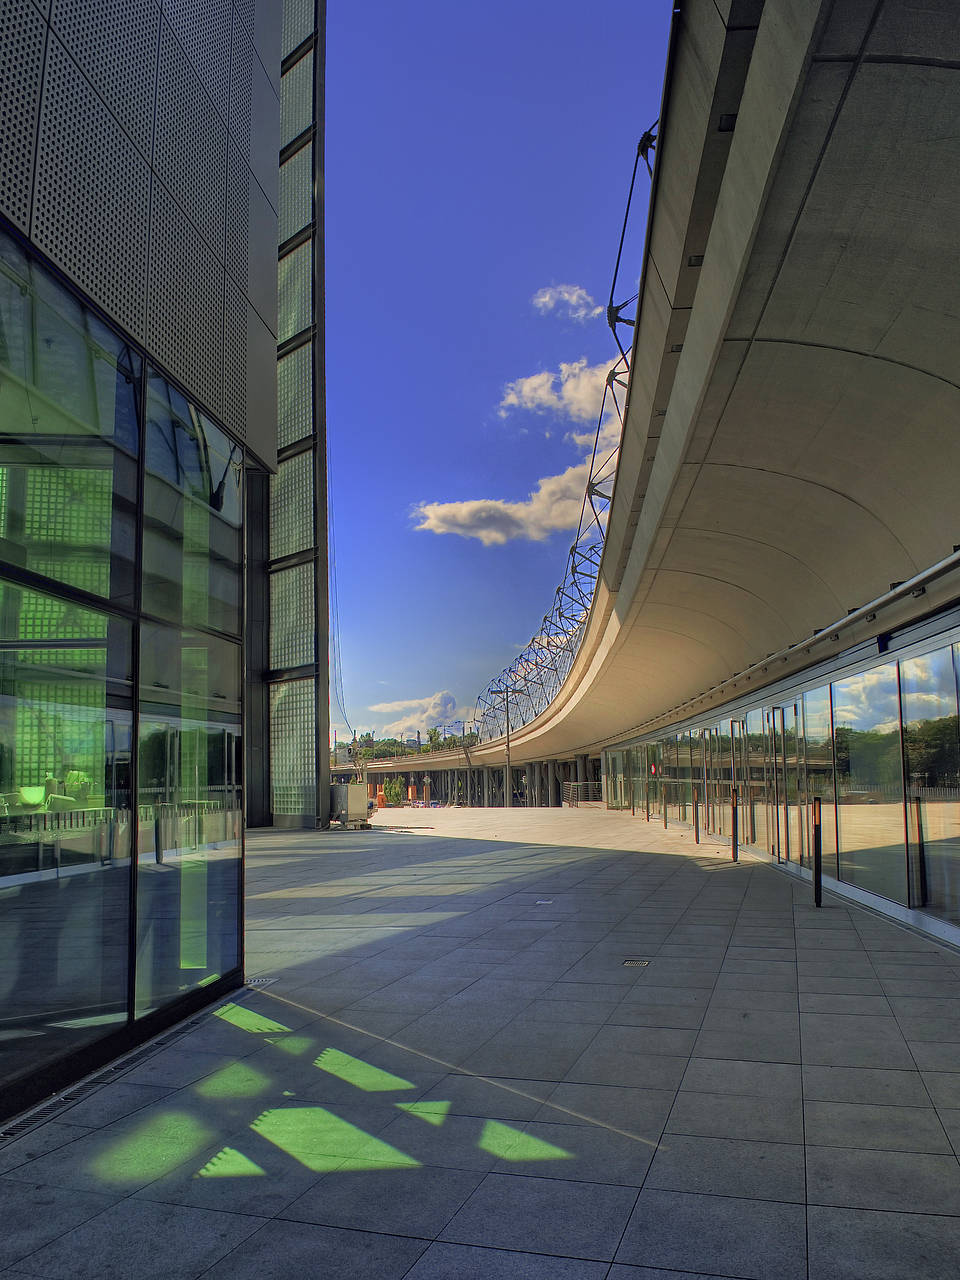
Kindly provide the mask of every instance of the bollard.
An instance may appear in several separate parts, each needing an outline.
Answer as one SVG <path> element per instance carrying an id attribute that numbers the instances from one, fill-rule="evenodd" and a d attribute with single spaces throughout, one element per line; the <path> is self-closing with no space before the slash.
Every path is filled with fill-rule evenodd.
<path id="1" fill-rule="evenodd" d="M 693 819 L 694 839 L 696 844 L 700 843 L 699 806 L 699 791 L 697 787 L 693 787 Z"/>
<path id="2" fill-rule="evenodd" d="M 732 861 L 738 862 L 739 846 L 738 815 L 738 797 L 737 788 L 733 787 L 731 793 L 731 829 L 732 851 Z"/>
<path id="3" fill-rule="evenodd" d="M 821 801 L 820 797 L 814 797 L 812 802 L 813 808 L 813 867 L 814 901 L 815 907 L 820 908 L 822 904 L 822 842 L 821 819 Z"/>

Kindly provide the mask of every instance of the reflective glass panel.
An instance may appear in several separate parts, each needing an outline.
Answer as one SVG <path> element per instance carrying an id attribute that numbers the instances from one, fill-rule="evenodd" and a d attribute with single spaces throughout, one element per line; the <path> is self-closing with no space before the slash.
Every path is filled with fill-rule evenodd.
<path id="1" fill-rule="evenodd" d="M 0 232 L 0 558 L 60 582 L 133 606 L 137 475 L 139 357 L 45 271 Z"/>
<path id="2" fill-rule="evenodd" d="M 821 801 L 821 845 L 824 871 L 831 875 L 837 875 L 836 813 L 834 784 L 833 743 L 829 687 L 803 693 L 803 704 L 806 786 L 808 800 L 819 797 Z M 812 833 L 808 844 L 812 849 Z"/>
<path id="3" fill-rule="evenodd" d="M 188 627 L 210 627 L 237 635 L 240 629 L 242 541 L 241 530 L 243 451 L 152 370 L 148 381 L 144 531 L 143 610 Z"/>
<path id="4" fill-rule="evenodd" d="M 947 647 L 922 657 L 901 661 L 900 668 L 911 880 L 911 904 L 960 924 L 960 749 L 954 651 Z"/>
<path id="5" fill-rule="evenodd" d="M 838 813 L 840 879 L 903 904 L 907 901 L 906 867 L 897 663 L 887 663 L 832 685 Z"/>
<path id="6" fill-rule="evenodd" d="M 236 968 L 240 960 L 238 927 L 241 838 L 240 691 L 240 649 L 230 641 L 144 623 L 141 638 L 141 716 L 139 736 L 140 780 L 136 1010 L 139 1016 Z"/>
<path id="7" fill-rule="evenodd" d="M 745 745 L 744 749 L 746 794 L 744 802 L 744 837 L 748 842 L 769 850 L 767 811 L 765 744 L 763 713 L 759 708 L 748 712 L 746 719 Z"/>
<path id="8" fill-rule="evenodd" d="M 128 624 L 60 600 L 0 581 L 0 1082 L 35 1069 L 126 1022 L 130 856 L 131 636 Z"/>

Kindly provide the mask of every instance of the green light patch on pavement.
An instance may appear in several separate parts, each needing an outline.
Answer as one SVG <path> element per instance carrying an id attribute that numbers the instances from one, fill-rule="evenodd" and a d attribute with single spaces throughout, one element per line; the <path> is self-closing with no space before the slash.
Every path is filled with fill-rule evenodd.
<path id="1" fill-rule="evenodd" d="M 321 1107 L 288 1107 L 267 1110 L 251 1126 L 252 1130 L 278 1147 L 295 1160 L 313 1172 L 328 1172 L 339 1168 L 349 1159 L 382 1167 L 399 1168 L 419 1167 L 419 1162 Z"/>
<path id="2" fill-rule="evenodd" d="M 282 1024 L 235 1003 L 229 1003 L 213 1011 L 214 1015 L 236 1027 L 252 1034 L 261 1034 L 290 1032 L 290 1028 Z"/>
<path id="3" fill-rule="evenodd" d="M 394 1104 L 400 1109 L 423 1120 L 432 1125 L 439 1127 L 443 1125 L 452 1104 L 448 1101 L 423 1101 L 425 1102 L 402 1103 Z"/>
<path id="4" fill-rule="evenodd" d="M 232 1098 L 255 1097 L 266 1091 L 271 1086 L 269 1078 L 249 1065 L 237 1062 L 220 1069 L 196 1084 L 194 1092 L 203 1098 Z"/>
<path id="5" fill-rule="evenodd" d="M 316 1060 L 314 1065 L 366 1092 L 381 1092 L 415 1088 L 412 1083 L 341 1051 L 333 1048 L 326 1048 Z"/>
<path id="6" fill-rule="evenodd" d="M 495 1120 L 487 1120 L 477 1145 L 482 1150 L 510 1162 L 542 1161 L 573 1158 L 572 1153 Z"/>
<path id="7" fill-rule="evenodd" d="M 266 1171 L 242 1153 L 231 1147 L 225 1147 L 194 1175 L 203 1178 L 228 1178 L 264 1176 Z"/>
<path id="8" fill-rule="evenodd" d="M 314 1043 L 313 1038 L 305 1036 L 282 1035 L 272 1036 L 265 1037 L 268 1043 L 291 1055 L 299 1056 L 310 1051 Z"/>
<path id="9" fill-rule="evenodd" d="M 105 1182 L 115 1186 L 142 1185 L 159 1177 L 172 1168 L 202 1151 L 215 1136 L 188 1114 L 179 1112 L 165 1112 L 153 1117 L 111 1144 L 91 1161 L 90 1170 Z"/>

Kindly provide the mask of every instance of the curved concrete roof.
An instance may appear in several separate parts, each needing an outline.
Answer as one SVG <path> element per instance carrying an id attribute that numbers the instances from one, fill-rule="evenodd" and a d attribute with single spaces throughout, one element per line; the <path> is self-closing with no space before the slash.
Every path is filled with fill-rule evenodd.
<path id="1" fill-rule="evenodd" d="M 688 0 L 678 20 L 658 156 L 659 170 L 638 312 L 624 437 L 598 591 L 582 647 L 563 689 L 545 713 L 512 736 L 514 762 L 593 749 L 664 721 L 678 704 L 704 708 L 721 696 L 697 697 L 776 650 L 790 650 L 776 671 L 784 675 L 844 646 L 816 632 L 952 554 L 960 538 L 960 260 L 957 249 L 960 202 L 960 29 L 954 0 L 769 0 L 716 6 L 712 0 Z M 943 571 L 920 598 L 909 593 L 849 627 L 843 643 L 867 638 L 960 595 L 960 574 Z M 474 764 L 503 760 L 502 742 L 472 750 Z"/>

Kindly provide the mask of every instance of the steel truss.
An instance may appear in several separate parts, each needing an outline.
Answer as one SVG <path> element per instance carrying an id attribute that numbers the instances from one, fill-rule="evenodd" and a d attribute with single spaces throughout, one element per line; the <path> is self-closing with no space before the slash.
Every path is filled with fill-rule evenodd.
<path id="1" fill-rule="evenodd" d="M 629 372 L 628 348 L 621 343 L 617 326 L 635 324 L 620 313 L 637 300 L 635 296 L 615 305 L 614 298 L 631 202 L 641 159 L 652 178 L 649 155 L 655 149 L 657 121 L 638 143 L 606 317 L 621 355 L 608 373 L 597 423 L 590 468 L 575 541 L 569 551 L 563 578 L 555 593 L 552 609 L 544 617 L 541 627 L 513 663 L 492 680 L 478 697 L 475 718 L 480 742 L 505 736 L 539 716 L 557 695 L 571 669 L 585 632 L 596 588 L 621 447 Z M 605 438 L 606 421 L 612 412 L 619 423 L 616 444 L 610 449 Z"/>

